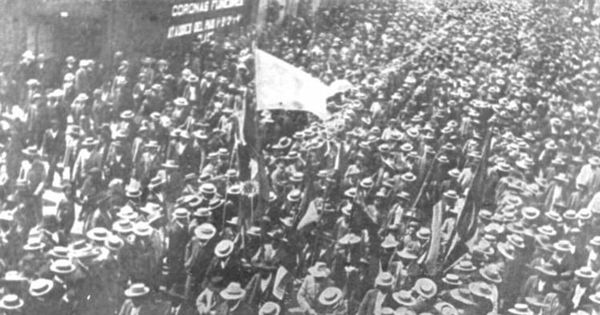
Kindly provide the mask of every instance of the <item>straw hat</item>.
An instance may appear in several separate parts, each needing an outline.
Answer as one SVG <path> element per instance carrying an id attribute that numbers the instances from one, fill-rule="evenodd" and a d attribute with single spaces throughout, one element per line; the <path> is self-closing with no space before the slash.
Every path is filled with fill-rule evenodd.
<path id="1" fill-rule="evenodd" d="M 560 240 L 553 245 L 555 251 L 559 252 L 563 252 L 567 253 L 570 252 L 573 247 L 573 246 L 570 241 L 566 240 L 562 239 L 564 240 Z"/>
<path id="2" fill-rule="evenodd" d="M 532 315 L 535 313 L 531 310 L 530 310 L 527 304 L 520 303 L 516 303 L 514 307 L 508 310 L 508 313 L 514 315 Z"/>
<path id="3" fill-rule="evenodd" d="M 97 241 L 102 242 L 109 236 L 110 236 L 110 230 L 109 232 L 106 228 L 100 227 L 96 227 L 91 229 L 86 233 L 87 238 L 93 241 Z"/>
<path id="4" fill-rule="evenodd" d="M 497 269 L 490 266 L 488 266 L 479 270 L 480 275 L 487 281 L 490 282 L 495 283 L 497 284 L 502 282 L 502 279 L 500 274 Z"/>
<path id="5" fill-rule="evenodd" d="M 341 238 L 337 242 L 341 245 L 349 246 L 347 245 L 355 245 L 359 243 L 360 243 L 361 239 L 359 236 L 353 233 L 348 233 Z"/>
<path id="6" fill-rule="evenodd" d="M 416 297 L 413 297 L 410 291 L 405 290 L 401 290 L 392 294 L 392 298 L 400 305 L 410 307 L 414 306 L 417 302 L 415 298 Z"/>
<path id="7" fill-rule="evenodd" d="M 269 301 L 262 305 L 260 309 L 258 314 L 261 315 L 279 315 L 281 311 L 281 308 L 279 304 Z"/>
<path id="8" fill-rule="evenodd" d="M 457 315 L 459 314 L 457 309 L 456 308 L 456 307 L 449 303 L 445 302 L 439 302 L 434 305 L 435 310 L 436 310 L 442 315 Z"/>
<path id="9" fill-rule="evenodd" d="M 600 304 L 600 291 L 597 292 L 589 296 L 590 301 L 591 301 L 596 304 Z"/>
<path id="10" fill-rule="evenodd" d="M 45 244 L 40 242 L 40 240 L 36 239 L 28 239 L 27 243 L 23 246 L 23 250 L 28 251 L 35 251 L 43 249 L 45 246 Z"/>
<path id="11" fill-rule="evenodd" d="M 381 287 L 388 287 L 392 286 L 393 282 L 394 282 L 394 278 L 391 273 L 387 272 L 382 272 L 376 277 L 375 281 L 375 285 Z"/>
<path id="12" fill-rule="evenodd" d="M 221 240 L 216 246 L 214 251 L 216 257 L 221 258 L 228 257 L 232 253 L 234 249 L 234 245 L 232 241 L 230 240 Z"/>
<path id="13" fill-rule="evenodd" d="M 220 292 L 220 296 L 225 300 L 239 300 L 245 296 L 246 292 L 241 286 L 239 282 L 231 282 L 225 289 Z"/>
<path id="14" fill-rule="evenodd" d="M 0 300 L 0 309 L 9 310 L 16 310 L 22 308 L 24 304 L 24 301 L 14 294 L 8 294 L 3 296 Z"/>
<path id="15" fill-rule="evenodd" d="M 488 283 L 480 281 L 476 281 L 478 282 L 473 282 L 468 285 L 469 289 L 474 296 L 482 297 L 487 299 L 491 299 L 493 295 L 493 293 L 492 289 Z"/>
<path id="16" fill-rule="evenodd" d="M 396 248 L 399 244 L 399 243 L 392 234 L 388 234 L 384 239 L 381 244 L 381 247 L 385 249 Z"/>
<path id="17" fill-rule="evenodd" d="M 580 268 L 575 271 L 575 275 L 580 278 L 587 279 L 594 279 L 597 275 L 597 273 L 593 271 L 590 267 L 586 266 Z"/>
<path id="18" fill-rule="evenodd" d="M 134 224 L 133 231 L 134 234 L 140 237 L 148 237 L 152 235 L 153 231 L 153 229 L 148 223 L 144 222 L 138 222 Z"/>
<path id="19" fill-rule="evenodd" d="M 113 251 L 117 251 L 121 249 L 124 245 L 124 241 L 119 237 L 115 235 L 110 235 L 110 236 L 106 238 L 104 242 L 104 246 L 108 249 Z"/>
<path id="20" fill-rule="evenodd" d="M 54 281 L 42 278 L 38 279 L 34 280 L 30 283 L 29 290 L 29 294 L 34 297 L 39 297 L 43 296 L 47 294 L 52 290 L 54 286 Z"/>
<path id="21" fill-rule="evenodd" d="M 342 290 L 336 287 L 328 287 L 319 294 L 318 300 L 321 305 L 326 306 L 331 306 L 336 304 L 342 299 L 343 295 L 343 294 Z"/>
<path id="22" fill-rule="evenodd" d="M 466 288 L 455 288 L 457 289 L 452 289 L 450 292 L 450 297 L 456 301 L 465 305 L 476 305 L 471 294 L 470 290 Z"/>
<path id="23" fill-rule="evenodd" d="M 324 262 L 316 262 L 312 267 L 308 268 L 308 270 L 309 274 L 316 278 L 323 278 L 329 276 L 330 272 L 330 270 Z"/>
<path id="24" fill-rule="evenodd" d="M 413 289 L 420 295 L 426 298 L 431 298 L 435 296 L 437 292 L 437 285 L 431 279 L 425 278 L 420 278 L 415 282 L 414 287 Z"/>
<path id="25" fill-rule="evenodd" d="M 535 267 L 534 269 L 537 271 L 550 277 L 555 277 L 557 274 L 553 267 L 550 263 L 546 263 Z"/>
<path id="26" fill-rule="evenodd" d="M 112 230 L 118 233 L 126 234 L 129 233 L 133 232 L 133 224 L 130 220 L 126 219 L 120 219 L 113 223 Z"/>
<path id="27" fill-rule="evenodd" d="M 50 269 L 53 273 L 65 275 L 65 274 L 69 274 L 73 273 L 76 269 L 75 265 L 69 260 L 65 259 L 58 259 L 54 261 L 53 261 L 50 267 Z"/>
<path id="28" fill-rule="evenodd" d="M 453 269 L 459 272 L 466 273 L 474 272 L 477 269 L 473 264 L 471 260 L 461 260 Z"/>
<path id="29" fill-rule="evenodd" d="M 206 241 L 207 241 L 213 238 L 216 234 L 216 228 L 210 223 L 204 223 L 194 228 L 194 236 L 201 240 Z"/>
<path id="30" fill-rule="evenodd" d="M 124 295 L 129 298 L 141 297 L 146 295 L 150 292 L 150 288 L 145 285 L 146 284 L 140 283 L 136 283 L 132 284 L 125 290 Z"/>

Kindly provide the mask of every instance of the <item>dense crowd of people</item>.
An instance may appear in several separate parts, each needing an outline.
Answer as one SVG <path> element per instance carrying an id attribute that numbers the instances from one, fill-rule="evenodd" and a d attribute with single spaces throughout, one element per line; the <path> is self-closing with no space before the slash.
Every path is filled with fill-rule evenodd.
<path id="1" fill-rule="evenodd" d="M 117 314 L 121 315 L 294 314 L 380 315 L 387 314 L 600 314 L 600 111 L 600 32 L 585 7 L 562 3 L 507 1 L 437 1 L 431 8 L 411 1 L 377 0 L 319 10 L 313 21 L 287 17 L 282 25 L 268 24 L 264 30 L 213 38 L 198 44 L 180 61 L 144 57 L 139 62 L 118 51 L 109 65 L 69 56 L 56 74 L 45 70 L 42 57 L 26 52 L 16 67 L 6 66 L 0 74 L 2 166 L 0 177 L 0 310 L 6 314 Z M 252 42 L 259 47 L 319 78 L 333 89 L 326 105 L 332 117 L 324 121 L 304 111 L 255 111 Z"/>

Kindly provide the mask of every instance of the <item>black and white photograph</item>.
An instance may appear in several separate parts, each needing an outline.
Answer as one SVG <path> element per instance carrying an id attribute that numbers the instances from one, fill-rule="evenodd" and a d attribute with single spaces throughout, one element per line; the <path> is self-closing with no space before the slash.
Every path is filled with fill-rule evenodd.
<path id="1" fill-rule="evenodd" d="M 594 0 L 0 0 L 0 315 L 600 315 L 600 5 Z"/>

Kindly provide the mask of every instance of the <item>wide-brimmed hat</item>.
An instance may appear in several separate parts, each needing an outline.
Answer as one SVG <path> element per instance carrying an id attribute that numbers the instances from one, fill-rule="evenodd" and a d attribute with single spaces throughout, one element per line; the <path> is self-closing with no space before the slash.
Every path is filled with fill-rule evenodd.
<path id="1" fill-rule="evenodd" d="M 585 279 L 594 279 L 597 275 L 597 273 L 589 267 L 588 266 L 584 266 L 578 269 L 574 272 L 577 277 Z"/>
<path id="2" fill-rule="evenodd" d="M 405 246 L 402 250 L 397 252 L 397 256 L 403 259 L 408 260 L 414 260 L 418 258 L 418 253 L 414 248 L 407 246 Z"/>
<path id="3" fill-rule="evenodd" d="M 417 313 L 409 307 L 407 306 L 399 306 L 395 311 L 395 315 L 417 315 Z"/>
<path id="4" fill-rule="evenodd" d="M 401 290 L 392 294 L 392 298 L 400 305 L 410 307 L 414 306 L 417 302 L 415 298 L 416 297 L 413 297 L 410 291 L 405 290 Z"/>
<path id="5" fill-rule="evenodd" d="M 535 270 L 550 277 L 555 277 L 557 274 L 552 265 L 553 264 L 547 263 L 539 265 L 533 268 L 535 269 Z"/>
<path id="6" fill-rule="evenodd" d="M 563 219 L 561 215 L 557 212 L 555 210 L 546 211 L 544 215 L 549 219 L 557 223 L 559 223 L 563 221 Z"/>
<path id="7" fill-rule="evenodd" d="M 563 218 L 566 220 L 571 220 L 569 221 L 577 220 L 577 213 L 576 211 L 572 209 L 569 209 L 563 213 Z"/>
<path id="8" fill-rule="evenodd" d="M 124 120 L 126 120 L 134 118 L 135 115 L 133 111 L 131 110 L 125 110 L 120 114 L 120 118 Z"/>
<path id="9" fill-rule="evenodd" d="M 600 304 L 600 291 L 598 291 L 593 294 L 589 296 L 590 301 L 591 301 L 596 304 Z"/>
<path id="10" fill-rule="evenodd" d="M 324 262 L 316 262 L 314 265 L 309 268 L 308 269 L 308 273 L 314 277 L 317 278 L 323 278 L 329 276 L 330 272 L 330 270 Z"/>
<path id="11" fill-rule="evenodd" d="M 45 246 L 45 244 L 39 241 L 41 240 L 37 239 L 28 239 L 27 243 L 23 246 L 23 250 L 28 251 L 33 251 L 42 250 Z"/>
<path id="12" fill-rule="evenodd" d="M 535 313 L 530 309 L 529 309 L 528 305 L 523 303 L 517 303 L 513 308 L 511 308 L 508 310 L 508 314 L 515 315 L 532 315 Z"/>
<path id="13" fill-rule="evenodd" d="M 119 233 L 124 234 L 133 232 L 133 223 L 129 219 L 123 218 L 113 223 L 112 228 L 113 231 Z"/>
<path id="14" fill-rule="evenodd" d="M 443 196 L 450 199 L 454 199 L 454 200 L 458 199 L 458 195 L 455 190 L 448 190 L 443 193 Z"/>
<path id="15" fill-rule="evenodd" d="M 140 211 L 148 215 L 151 215 L 158 212 L 161 212 L 163 208 L 162 207 L 162 206 L 156 203 L 148 202 L 144 205 L 145 206 L 139 208 Z"/>
<path id="16" fill-rule="evenodd" d="M 178 208 L 177 208 L 173 211 L 172 216 L 175 219 L 185 219 L 189 218 L 189 211 L 185 208 L 180 207 Z"/>
<path id="17" fill-rule="evenodd" d="M 388 287 L 392 286 L 394 282 L 394 278 L 392 274 L 388 272 L 382 272 L 376 277 L 375 281 L 375 285 L 381 287 Z"/>
<path id="18" fill-rule="evenodd" d="M 483 279 L 484 279 L 489 282 L 495 283 L 497 284 L 502 282 L 502 279 L 498 269 L 491 266 L 487 266 L 485 267 L 480 269 L 479 272 Z"/>
<path id="19" fill-rule="evenodd" d="M 279 304 L 269 301 L 265 303 L 264 303 L 260 309 L 259 310 L 258 314 L 261 315 L 279 315 L 281 311 L 281 307 Z"/>
<path id="20" fill-rule="evenodd" d="M 399 243 L 392 234 L 388 234 L 384 239 L 381 244 L 380 246 L 385 249 L 396 248 L 399 244 Z"/>
<path id="21" fill-rule="evenodd" d="M 207 241 L 213 238 L 216 234 L 216 228 L 210 223 L 203 223 L 194 228 L 194 236 L 201 240 L 206 241 Z"/>
<path id="22" fill-rule="evenodd" d="M 326 306 L 331 306 L 336 304 L 342 299 L 343 295 L 343 294 L 342 290 L 336 287 L 328 287 L 319 294 L 318 300 L 321 305 Z"/>
<path id="23" fill-rule="evenodd" d="M 167 182 L 166 181 L 162 176 L 156 176 L 152 178 L 148 184 L 148 188 L 151 190 L 153 190 Z"/>
<path id="24" fill-rule="evenodd" d="M 297 202 L 301 200 L 302 194 L 300 190 L 298 189 L 294 189 L 290 191 L 287 196 L 287 200 L 290 202 Z"/>
<path id="25" fill-rule="evenodd" d="M 549 225 L 545 225 L 537 228 L 538 233 L 542 235 L 547 235 L 545 236 L 553 237 L 557 235 L 557 231 L 551 226 Z"/>
<path id="26" fill-rule="evenodd" d="M 126 197 L 131 198 L 137 198 L 141 197 L 142 194 L 141 187 L 138 186 L 140 185 L 130 183 L 130 184 L 125 187 L 125 193 Z"/>
<path id="27" fill-rule="evenodd" d="M 344 193 L 344 195 L 345 197 L 353 199 L 354 198 L 357 196 L 357 191 L 355 187 L 354 187 L 347 189 Z"/>
<path id="28" fill-rule="evenodd" d="M 124 291 L 124 295 L 129 298 L 141 297 L 146 295 L 150 292 L 150 288 L 144 284 L 142 283 L 133 283 Z"/>
<path id="29" fill-rule="evenodd" d="M 216 257 L 221 258 L 228 257 L 233 252 L 234 248 L 234 243 L 230 240 L 221 240 L 216 246 L 214 252 Z"/>
<path id="30" fill-rule="evenodd" d="M 489 284 L 485 282 L 481 281 L 476 281 L 478 282 L 473 282 L 469 284 L 469 291 L 470 289 L 472 295 L 485 298 L 487 299 L 491 299 L 493 295 L 493 291 Z"/>
<path id="31" fill-rule="evenodd" d="M 589 242 L 590 245 L 593 246 L 600 246 L 600 235 L 597 235 L 593 237 Z"/>
<path id="32" fill-rule="evenodd" d="M 96 241 L 103 242 L 111 233 L 106 228 L 100 227 L 96 227 L 91 229 L 86 233 L 87 238 L 91 240 Z"/>
<path id="33" fill-rule="evenodd" d="M 458 287 L 463 285 L 463 282 L 459 276 L 453 273 L 447 273 L 441 280 L 444 284 L 455 287 Z"/>
<path id="34" fill-rule="evenodd" d="M 338 240 L 338 244 L 345 246 L 360 244 L 361 238 L 357 235 L 353 233 L 348 233 L 342 237 Z"/>
<path id="35" fill-rule="evenodd" d="M 48 255 L 54 258 L 59 259 L 68 259 L 69 257 L 70 252 L 68 248 L 63 246 L 54 246 L 53 248 L 48 251 Z"/>
<path id="36" fill-rule="evenodd" d="M 462 260 L 452 269 L 459 272 L 466 273 L 475 272 L 473 271 L 477 270 L 477 267 L 474 266 L 471 260 Z"/>
<path id="37" fill-rule="evenodd" d="M 573 246 L 570 241 L 564 239 L 556 242 L 553 246 L 555 251 L 560 252 L 570 252 L 573 247 Z"/>
<path id="38" fill-rule="evenodd" d="M 76 269 L 76 267 L 70 260 L 66 259 L 58 259 L 54 261 L 53 261 L 51 265 L 50 266 L 50 270 L 54 273 L 64 275 L 73 273 Z"/>
<path id="39" fill-rule="evenodd" d="M 441 301 L 442 302 L 439 302 L 434 305 L 434 309 L 440 314 L 445 315 L 457 315 L 459 314 L 457 309 L 456 308 L 456 307 L 451 304 L 450 303 Z"/>
<path id="40" fill-rule="evenodd" d="M 124 240 L 119 237 L 115 235 L 110 235 L 110 236 L 106 238 L 104 242 L 104 246 L 109 250 L 116 251 L 120 250 L 124 245 Z"/>
<path id="41" fill-rule="evenodd" d="M 540 214 L 541 213 L 539 209 L 533 207 L 527 206 L 529 207 L 523 207 L 521 210 L 522 217 L 528 220 L 534 220 L 538 218 Z"/>
<path id="42" fill-rule="evenodd" d="M 162 168 L 174 170 L 179 168 L 179 166 L 176 162 L 176 161 L 172 159 L 168 159 L 163 163 L 161 164 Z"/>
<path id="43" fill-rule="evenodd" d="M 507 241 L 516 248 L 523 249 L 525 248 L 525 241 L 522 236 L 515 234 L 511 234 L 507 236 Z"/>
<path id="44" fill-rule="evenodd" d="M 24 304 L 24 301 L 16 295 L 14 294 L 5 294 L 0 300 L 0 309 L 9 310 L 16 310 L 22 308 Z"/>
<path id="45" fill-rule="evenodd" d="M 509 260 L 514 260 L 515 258 L 515 251 L 514 246 L 508 243 L 499 243 L 497 246 L 498 252 L 504 257 Z"/>
<path id="46" fill-rule="evenodd" d="M 148 237 L 152 235 L 154 231 L 152 227 L 146 222 L 136 222 L 134 225 L 133 229 L 133 233 L 137 236 L 142 237 Z"/>
<path id="47" fill-rule="evenodd" d="M 413 289 L 416 292 L 420 295 L 426 298 L 430 298 L 434 297 L 437 293 L 437 286 L 434 281 L 428 278 L 419 278 L 415 283 Z"/>
<path id="48" fill-rule="evenodd" d="M 454 300 L 465 305 L 471 306 L 472 305 L 476 305 L 470 290 L 467 288 L 455 288 L 457 289 L 452 289 L 450 292 L 450 297 Z"/>
<path id="49" fill-rule="evenodd" d="M 412 173 L 410 172 L 408 172 L 401 175 L 401 180 L 408 183 L 413 182 L 417 179 L 416 176 Z"/>
<path id="50" fill-rule="evenodd" d="M 42 278 L 41 278 L 34 280 L 30 283 L 29 290 L 28 290 L 30 295 L 34 297 L 39 297 L 43 296 L 47 294 L 52 290 L 54 286 L 54 281 Z"/>
<path id="51" fill-rule="evenodd" d="M 225 289 L 220 292 L 220 295 L 223 299 L 228 300 L 238 300 L 244 297 L 246 293 L 246 290 L 244 290 L 239 282 L 231 282 Z"/>
<path id="52" fill-rule="evenodd" d="M 32 157 L 39 156 L 39 152 L 36 146 L 30 146 L 22 150 L 22 153 L 27 156 Z"/>
<path id="53" fill-rule="evenodd" d="M 589 164 L 595 166 L 600 166 L 600 157 L 596 156 L 591 156 L 588 160 Z"/>

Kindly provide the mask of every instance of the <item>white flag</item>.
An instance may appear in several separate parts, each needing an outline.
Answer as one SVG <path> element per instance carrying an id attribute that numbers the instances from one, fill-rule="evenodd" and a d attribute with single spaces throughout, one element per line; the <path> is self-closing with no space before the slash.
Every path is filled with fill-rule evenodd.
<path id="1" fill-rule="evenodd" d="M 292 110 L 307 111 L 312 113 L 324 120 L 328 118 L 331 114 L 326 110 L 326 99 L 331 95 L 330 88 L 318 79 L 288 63 L 269 54 L 259 49 L 255 49 L 256 78 L 257 110 Z"/>

